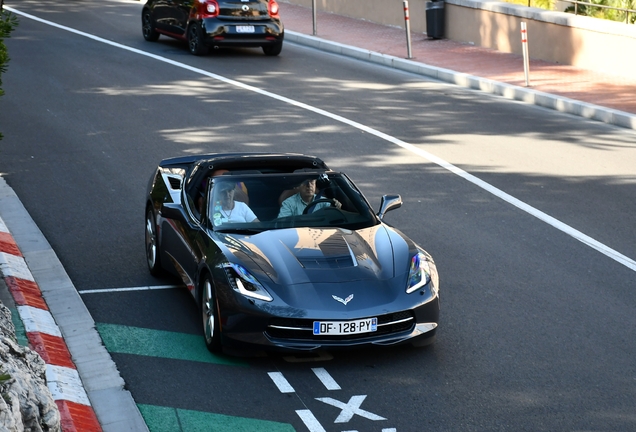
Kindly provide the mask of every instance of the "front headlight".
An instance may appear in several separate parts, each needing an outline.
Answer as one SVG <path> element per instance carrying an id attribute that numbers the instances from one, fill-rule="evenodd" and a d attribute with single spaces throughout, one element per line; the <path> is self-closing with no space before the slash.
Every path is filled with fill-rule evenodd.
<path id="1" fill-rule="evenodd" d="M 223 267 L 227 275 L 231 287 L 236 291 L 247 297 L 270 302 L 270 301 L 274 300 L 264 287 L 243 267 L 237 264 L 231 263 L 226 263 Z"/>
<path id="2" fill-rule="evenodd" d="M 429 283 L 431 279 L 431 271 L 428 259 L 426 255 L 420 252 L 419 252 L 413 256 L 410 263 L 408 282 L 406 292 L 410 293 Z"/>

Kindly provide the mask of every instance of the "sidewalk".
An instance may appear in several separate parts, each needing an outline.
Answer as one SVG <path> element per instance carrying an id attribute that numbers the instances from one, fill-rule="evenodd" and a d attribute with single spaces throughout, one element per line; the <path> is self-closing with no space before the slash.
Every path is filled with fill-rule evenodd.
<path id="1" fill-rule="evenodd" d="M 29 344 L 42 358 L 46 364 L 47 385 L 60 412 L 63 432 L 81 431 L 90 432 L 148 431 L 140 412 L 96 330 L 94 322 L 80 296 L 50 245 L 4 178 L 0 175 L 0 292 L 0 298 L 7 307 L 16 310 L 23 324 Z"/>
<path id="2" fill-rule="evenodd" d="M 459 85 L 484 91 L 624 127 L 636 129 L 636 78 L 618 74 L 614 75 L 538 60 L 530 60 L 529 73 L 530 87 L 526 87 L 522 56 L 469 45 L 443 39 L 430 39 L 423 33 L 412 33 L 412 59 L 407 59 L 406 31 L 402 29 L 318 11 L 317 16 L 317 36 L 313 37 L 313 21 L 311 8 L 280 2 L 281 16 L 285 26 L 286 40 L 379 63 L 432 77 Z M 530 38 L 529 43 L 530 58 L 532 55 L 532 42 Z"/>

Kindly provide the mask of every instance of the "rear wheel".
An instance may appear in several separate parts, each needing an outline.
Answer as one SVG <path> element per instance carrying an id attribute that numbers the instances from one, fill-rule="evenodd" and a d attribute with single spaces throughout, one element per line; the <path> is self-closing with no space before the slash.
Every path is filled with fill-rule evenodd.
<path id="1" fill-rule="evenodd" d="M 142 32 L 145 40 L 150 41 L 158 41 L 160 34 L 155 30 L 154 21 L 149 10 L 145 8 L 142 14 Z"/>
<path id="2" fill-rule="evenodd" d="M 222 351 L 221 338 L 221 329 L 218 314 L 218 310 L 215 297 L 214 288 L 209 275 L 205 275 L 202 285 L 201 302 L 201 308 L 203 325 L 203 329 L 206 346 L 208 350 L 214 353 L 219 353 Z"/>
<path id="3" fill-rule="evenodd" d="M 147 263 L 150 273 L 155 276 L 161 276 L 163 273 L 163 269 L 161 265 L 158 248 L 158 242 L 157 229 L 154 214 L 151 207 L 149 207 L 146 212 L 145 246 L 146 251 Z"/>
<path id="4" fill-rule="evenodd" d="M 188 45 L 190 53 L 197 56 L 207 54 L 209 50 L 207 46 L 204 45 L 202 33 L 200 25 L 197 23 L 193 23 L 188 27 L 187 37 Z"/>
<path id="5" fill-rule="evenodd" d="M 265 55 L 271 56 L 275 56 L 279 55 L 282 50 L 283 43 L 279 42 L 274 45 L 263 46 L 262 49 Z"/>

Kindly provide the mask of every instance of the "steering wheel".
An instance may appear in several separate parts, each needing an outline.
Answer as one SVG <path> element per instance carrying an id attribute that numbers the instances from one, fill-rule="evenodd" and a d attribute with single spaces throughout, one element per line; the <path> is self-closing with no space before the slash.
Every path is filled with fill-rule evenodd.
<path id="1" fill-rule="evenodd" d="M 309 209 L 320 203 L 329 203 L 333 205 L 335 204 L 334 200 L 326 198 L 322 198 L 313 201 L 306 206 L 302 214 L 305 215 L 309 213 Z"/>

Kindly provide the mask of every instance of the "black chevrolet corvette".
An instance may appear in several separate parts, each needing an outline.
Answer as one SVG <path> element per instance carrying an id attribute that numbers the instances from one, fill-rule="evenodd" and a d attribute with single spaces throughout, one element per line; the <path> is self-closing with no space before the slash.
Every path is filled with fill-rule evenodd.
<path id="1" fill-rule="evenodd" d="M 213 352 L 221 351 L 223 347 L 257 347 L 274 350 L 313 350 L 368 345 L 388 345 L 411 343 L 416 346 L 428 345 L 434 340 L 439 318 L 439 280 L 435 264 L 430 255 L 402 233 L 381 221 L 386 212 L 402 206 L 400 195 L 382 196 L 380 211 L 376 215 L 361 192 L 345 174 L 333 171 L 319 158 L 294 154 L 236 153 L 190 156 L 163 160 L 150 180 L 146 206 L 146 252 L 149 271 L 156 276 L 168 271 L 181 278 L 199 306 L 206 345 Z"/>

